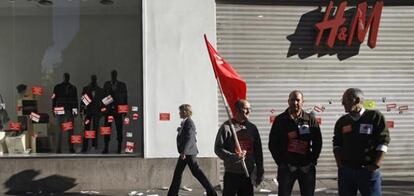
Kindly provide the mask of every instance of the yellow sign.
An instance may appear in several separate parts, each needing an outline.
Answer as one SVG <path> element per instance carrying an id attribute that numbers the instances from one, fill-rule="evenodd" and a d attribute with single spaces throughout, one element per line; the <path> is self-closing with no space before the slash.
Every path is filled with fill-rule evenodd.
<path id="1" fill-rule="evenodd" d="M 376 107 L 376 102 L 372 100 L 365 100 L 363 104 L 364 108 L 367 109 L 375 109 Z"/>

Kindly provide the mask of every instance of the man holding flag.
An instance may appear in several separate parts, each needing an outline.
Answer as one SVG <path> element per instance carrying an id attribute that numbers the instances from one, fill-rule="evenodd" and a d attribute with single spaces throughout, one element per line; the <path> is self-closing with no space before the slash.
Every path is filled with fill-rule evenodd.
<path id="1" fill-rule="evenodd" d="M 227 196 L 236 195 L 253 195 L 253 185 L 257 186 L 262 182 L 264 173 L 263 164 L 263 157 L 261 141 L 257 127 L 252 123 L 248 119 L 250 112 L 250 104 L 246 100 L 246 93 L 247 89 L 246 84 L 232 67 L 218 54 L 214 48 L 208 41 L 206 36 L 204 35 L 205 40 L 217 82 L 227 113 L 229 120 L 223 123 L 217 134 L 215 142 L 215 152 L 219 158 L 223 160 L 225 169 L 223 195 Z M 233 118 L 231 116 L 228 104 L 230 104 Z M 253 174 L 252 178 L 249 174 Z"/>
<path id="2" fill-rule="evenodd" d="M 263 180 L 264 169 L 263 164 L 263 157 L 261 139 L 257 127 L 248 120 L 251 109 L 248 101 L 244 100 L 238 100 L 235 105 L 236 116 L 231 120 L 224 122 L 218 131 L 215 142 L 215 152 L 219 158 L 224 161 L 225 173 L 223 179 L 224 183 L 223 196 L 244 195 L 249 196 L 253 195 L 253 185 L 258 186 Z M 241 162 L 244 161 L 250 177 L 246 177 Z M 236 148 L 234 138 L 236 136 L 240 145 L 241 151 Z M 235 135 L 232 133 L 231 128 L 234 124 Z"/>

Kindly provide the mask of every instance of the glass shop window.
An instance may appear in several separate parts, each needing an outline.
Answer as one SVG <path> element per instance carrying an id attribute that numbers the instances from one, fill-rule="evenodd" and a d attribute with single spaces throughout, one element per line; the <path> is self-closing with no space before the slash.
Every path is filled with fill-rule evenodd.
<path id="1" fill-rule="evenodd" d="M 0 74 L 0 157 L 41 156 L 142 156 L 143 127 L 142 112 L 142 24 L 141 1 L 137 0 L 5 0 L 0 2 Z"/>

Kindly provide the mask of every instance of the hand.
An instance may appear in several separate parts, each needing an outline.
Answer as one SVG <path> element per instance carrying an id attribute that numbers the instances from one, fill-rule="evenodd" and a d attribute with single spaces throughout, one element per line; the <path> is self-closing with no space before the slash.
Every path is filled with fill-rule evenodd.
<path id="1" fill-rule="evenodd" d="M 181 153 L 180 155 L 180 159 L 185 160 L 186 157 L 184 153 Z"/>
<path id="2" fill-rule="evenodd" d="M 376 170 L 379 169 L 379 166 L 375 164 L 371 164 L 373 165 L 367 165 L 366 168 L 368 171 L 372 171 L 371 172 Z"/>
<path id="3" fill-rule="evenodd" d="M 237 153 L 237 155 L 240 160 L 244 160 L 247 153 L 247 151 L 245 150 L 240 151 L 242 152 Z"/>

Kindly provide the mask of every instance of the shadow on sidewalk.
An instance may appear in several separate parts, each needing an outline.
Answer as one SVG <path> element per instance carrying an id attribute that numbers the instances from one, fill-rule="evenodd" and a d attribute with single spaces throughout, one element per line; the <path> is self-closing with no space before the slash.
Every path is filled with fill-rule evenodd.
<path id="1" fill-rule="evenodd" d="M 25 170 L 14 175 L 9 178 L 3 185 L 9 190 L 4 194 L 11 195 L 50 195 L 50 193 L 56 193 L 62 195 L 66 191 L 76 186 L 76 179 L 63 176 L 56 175 L 52 175 L 44 178 L 35 179 L 39 174 L 40 176 L 40 171 L 29 169 L 31 170 Z M 74 195 L 76 194 L 67 193 L 66 195 Z"/>

